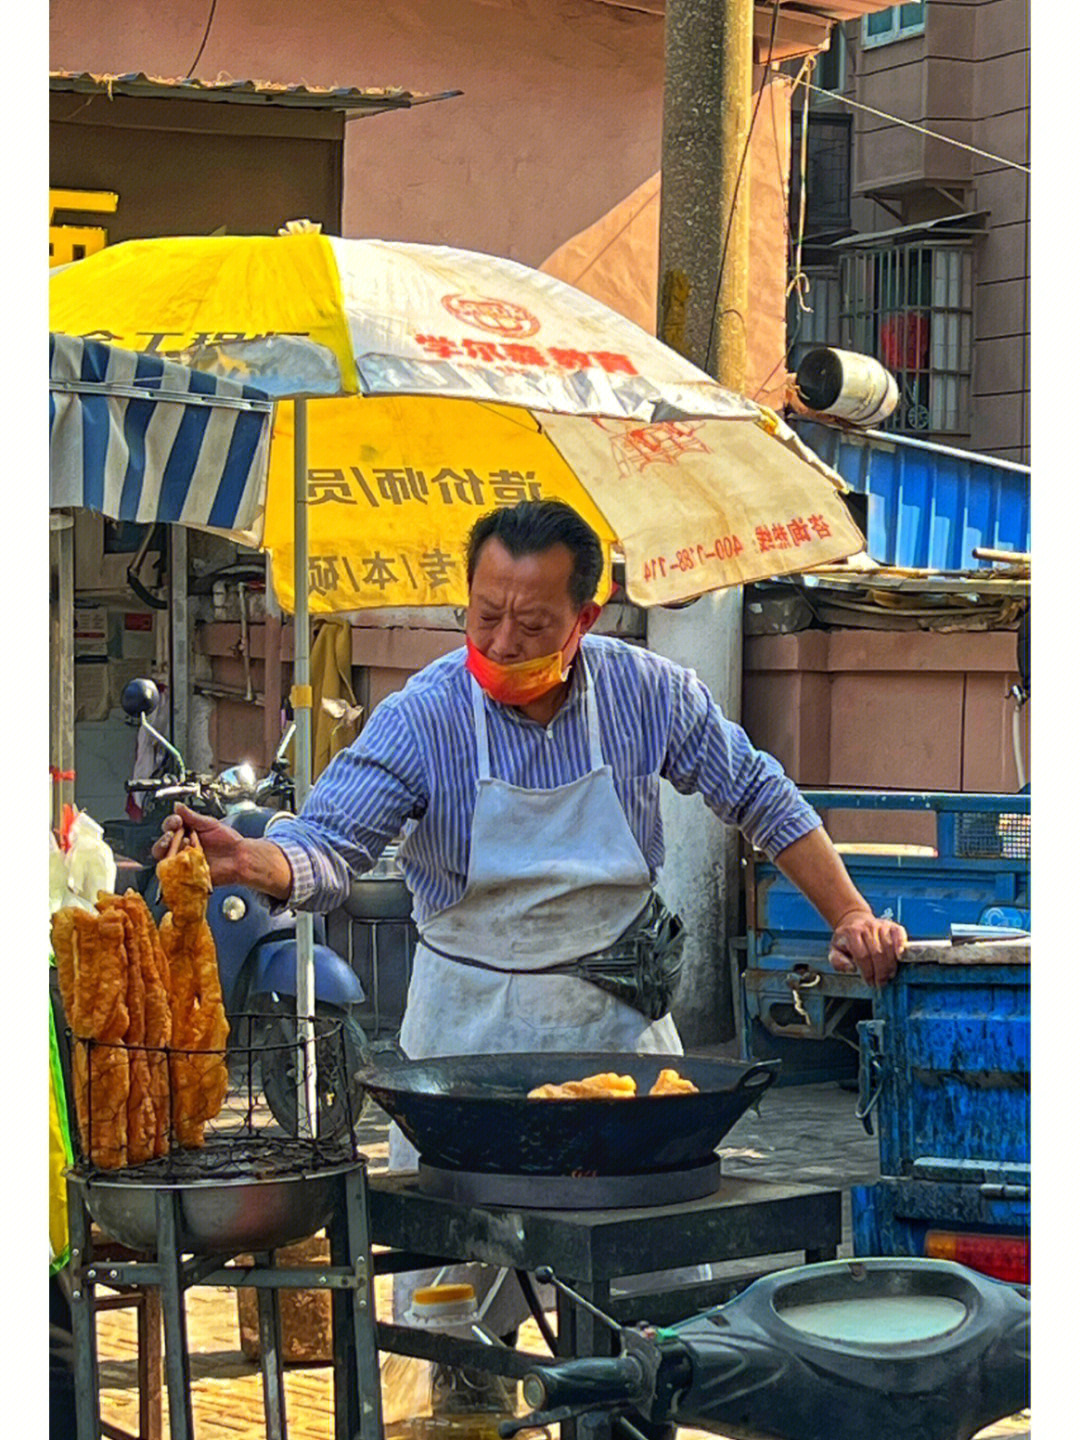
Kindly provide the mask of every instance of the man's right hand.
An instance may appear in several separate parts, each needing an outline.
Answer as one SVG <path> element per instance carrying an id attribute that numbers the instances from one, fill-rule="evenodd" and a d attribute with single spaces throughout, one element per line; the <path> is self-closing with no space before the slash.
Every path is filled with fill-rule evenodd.
<path id="1" fill-rule="evenodd" d="M 210 868 L 211 880 L 214 885 L 243 883 L 241 875 L 241 855 L 244 839 L 232 828 L 211 817 L 197 813 L 181 803 L 176 803 L 174 814 L 166 818 L 162 826 L 163 834 L 153 847 L 152 854 L 156 862 L 165 857 L 178 831 L 194 832 L 198 837 Z"/>
<path id="2" fill-rule="evenodd" d="M 269 839 L 241 837 L 234 829 L 212 818 L 198 813 L 178 802 L 174 814 L 164 820 L 162 838 L 155 843 L 152 853 L 156 861 L 164 858 L 178 830 L 196 833 L 209 864 L 212 885 L 243 885 L 281 901 L 289 900 L 293 886 L 292 870 L 283 850 Z"/>

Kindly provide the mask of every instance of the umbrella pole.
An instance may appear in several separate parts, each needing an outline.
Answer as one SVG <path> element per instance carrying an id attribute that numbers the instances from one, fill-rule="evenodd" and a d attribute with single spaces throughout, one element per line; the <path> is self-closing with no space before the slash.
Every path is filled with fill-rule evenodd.
<path id="1" fill-rule="evenodd" d="M 59 616 L 61 661 L 59 669 L 60 703 L 60 760 L 61 782 L 58 787 L 61 810 L 65 802 L 75 803 L 75 722 L 74 611 L 75 586 L 74 579 L 74 520 L 68 515 L 66 525 L 59 532 Z"/>
<path id="2" fill-rule="evenodd" d="M 64 801 L 74 801 L 73 781 L 63 778 L 74 773 L 74 569 L 73 520 L 70 514 L 54 511 L 50 517 L 51 537 L 53 541 L 57 576 L 57 593 L 51 629 L 55 645 L 51 668 L 54 697 L 51 716 L 53 729 L 50 763 L 55 769 L 52 786 L 52 824 L 59 831 Z"/>
<path id="3" fill-rule="evenodd" d="M 301 810 L 310 792 L 312 771 L 312 696 L 310 670 L 310 633 L 308 595 L 307 432 L 307 401 L 298 398 L 294 403 L 294 654 L 292 702 L 296 726 L 294 771 L 297 811 Z M 317 1134 L 316 1050 L 313 1019 L 315 1011 L 314 957 L 314 917 L 311 911 L 299 911 L 296 916 L 297 956 L 296 966 L 298 1120 L 301 1134 Z"/>

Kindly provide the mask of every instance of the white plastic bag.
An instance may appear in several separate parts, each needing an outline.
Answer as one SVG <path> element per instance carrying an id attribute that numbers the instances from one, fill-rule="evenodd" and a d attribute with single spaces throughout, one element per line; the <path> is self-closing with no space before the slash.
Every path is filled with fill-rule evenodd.
<path id="1" fill-rule="evenodd" d="M 71 895 L 85 901 L 92 908 L 100 891 L 113 892 L 115 885 L 117 869 L 112 850 L 104 840 L 102 827 L 85 812 L 80 811 L 71 827 L 68 849 L 64 857 L 67 869 L 67 888 Z"/>

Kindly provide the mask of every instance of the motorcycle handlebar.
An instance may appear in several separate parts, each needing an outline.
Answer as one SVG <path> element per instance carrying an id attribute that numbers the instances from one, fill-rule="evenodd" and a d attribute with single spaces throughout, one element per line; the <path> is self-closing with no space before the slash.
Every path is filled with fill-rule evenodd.
<path id="1" fill-rule="evenodd" d="M 179 792 L 195 794 L 201 787 L 199 782 L 188 780 L 182 781 L 166 777 L 134 780 L 125 781 L 125 789 L 127 793 L 137 793 L 141 792 L 152 793 L 167 789 L 173 789 Z"/>
<path id="2" fill-rule="evenodd" d="M 203 777 L 194 777 L 183 780 L 164 778 L 159 778 L 125 781 L 126 793 L 173 794 L 178 798 L 186 796 L 195 797 L 206 796 L 221 800 L 226 800 L 240 794 L 214 780 Z"/>
<path id="3" fill-rule="evenodd" d="M 616 1405 L 632 1401 L 640 1392 L 645 1381 L 644 1369 L 640 1361 L 632 1356 L 625 1355 L 616 1357 L 587 1357 L 544 1366 L 526 1375 L 523 1384 L 523 1396 L 532 1409 L 546 1411 L 564 1407 L 594 1407 L 600 1405 Z"/>

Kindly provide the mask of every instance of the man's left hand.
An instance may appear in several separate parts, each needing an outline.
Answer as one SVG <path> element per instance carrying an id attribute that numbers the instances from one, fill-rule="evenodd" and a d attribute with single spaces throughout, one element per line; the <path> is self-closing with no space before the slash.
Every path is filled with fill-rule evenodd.
<path id="1" fill-rule="evenodd" d="M 867 983 L 876 987 L 885 983 L 895 975 L 899 957 L 907 943 L 907 934 L 903 927 L 893 921 L 877 918 L 871 911 L 859 909 L 842 916 L 834 929 L 829 949 L 829 962 L 837 972 L 860 973 Z"/>

